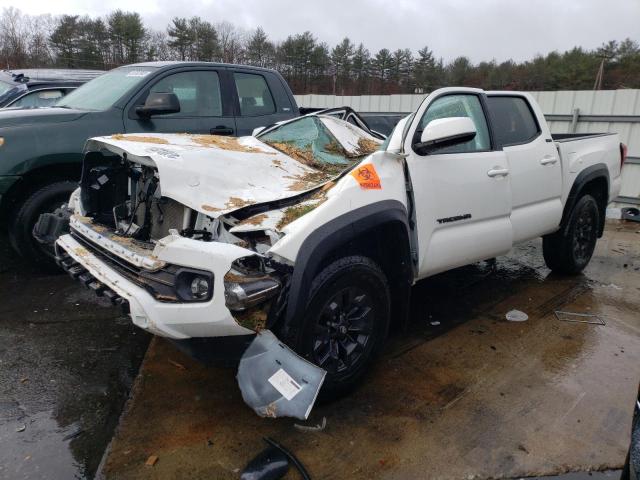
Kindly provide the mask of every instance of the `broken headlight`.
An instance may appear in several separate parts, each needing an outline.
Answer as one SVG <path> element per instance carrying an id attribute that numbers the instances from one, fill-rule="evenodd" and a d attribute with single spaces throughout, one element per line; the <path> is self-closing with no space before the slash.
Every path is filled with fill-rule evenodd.
<path id="1" fill-rule="evenodd" d="M 279 291 L 281 287 L 280 281 L 267 273 L 260 257 L 254 256 L 240 258 L 234 262 L 231 269 L 227 273 L 224 278 L 225 292 L 225 301 L 226 305 L 231 311 L 240 312 L 265 302 L 275 296 Z"/>

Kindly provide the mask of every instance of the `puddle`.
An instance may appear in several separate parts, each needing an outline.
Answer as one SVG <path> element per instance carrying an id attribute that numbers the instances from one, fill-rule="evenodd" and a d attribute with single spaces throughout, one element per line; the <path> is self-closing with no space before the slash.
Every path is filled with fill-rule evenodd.
<path id="1" fill-rule="evenodd" d="M 11 253 L 4 239 L 0 237 L 0 335 L 0 478 L 15 479 L 30 478 L 79 479 L 93 478 L 116 425 L 148 343 L 148 335 L 133 326 L 121 312 L 104 301 L 97 302 L 95 295 L 64 274 L 46 275 L 35 271 Z"/>

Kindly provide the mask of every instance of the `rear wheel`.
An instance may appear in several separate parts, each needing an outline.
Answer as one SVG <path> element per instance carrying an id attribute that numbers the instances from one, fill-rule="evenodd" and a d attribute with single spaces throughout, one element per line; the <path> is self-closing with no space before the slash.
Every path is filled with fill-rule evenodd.
<path id="1" fill-rule="evenodd" d="M 548 267 L 555 272 L 567 274 L 576 274 L 582 271 L 588 264 L 593 254 L 598 236 L 600 221 L 600 215 L 596 200 L 588 194 L 581 197 L 576 203 L 569 217 L 567 226 L 554 234 L 543 237 L 543 253 L 545 261 Z"/>
<path id="2" fill-rule="evenodd" d="M 387 335 L 389 323 L 390 295 L 386 277 L 377 264 L 367 257 L 351 256 L 337 260 L 325 268 L 313 281 L 309 302 L 304 317 L 302 333 L 296 350 L 313 363 L 325 369 L 327 372 L 320 397 L 325 400 L 338 397 L 352 389 L 362 378 L 372 360 L 380 353 Z"/>
<path id="3" fill-rule="evenodd" d="M 53 272 L 56 268 L 53 249 L 36 241 L 33 235 L 33 228 L 41 213 L 51 213 L 68 200 L 70 195 L 77 187 L 77 183 L 69 181 L 59 181 L 30 192 L 19 207 L 9 226 L 9 239 L 13 248 L 23 257 L 40 269 Z"/>

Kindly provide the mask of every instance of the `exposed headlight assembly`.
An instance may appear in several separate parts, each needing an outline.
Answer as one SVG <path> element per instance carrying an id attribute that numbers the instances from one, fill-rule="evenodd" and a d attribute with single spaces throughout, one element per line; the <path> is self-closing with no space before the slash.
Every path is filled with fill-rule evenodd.
<path id="1" fill-rule="evenodd" d="M 281 287 L 281 283 L 278 279 L 271 276 L 266 272 L 260 258 L 255 256 L 240 258 L 233 263 L 231 270 L 224 276 L 225 294 L 225 298 L 226 306 L 232 311 L 241 312 L 265 302 L 278 294 Z"/>

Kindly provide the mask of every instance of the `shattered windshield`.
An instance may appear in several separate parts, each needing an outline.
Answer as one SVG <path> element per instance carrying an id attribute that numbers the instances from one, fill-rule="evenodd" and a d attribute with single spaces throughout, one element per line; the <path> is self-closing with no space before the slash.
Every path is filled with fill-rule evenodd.
<path id="1" fill-rule="evenodd" d="M 349 123 L 329 116 L 306 116 L 284 124 L 279 127 L 258 136 L 259 140 L 309 166 L 327 173 L 336 175 L 379 148 L 381 141 Z"/>

